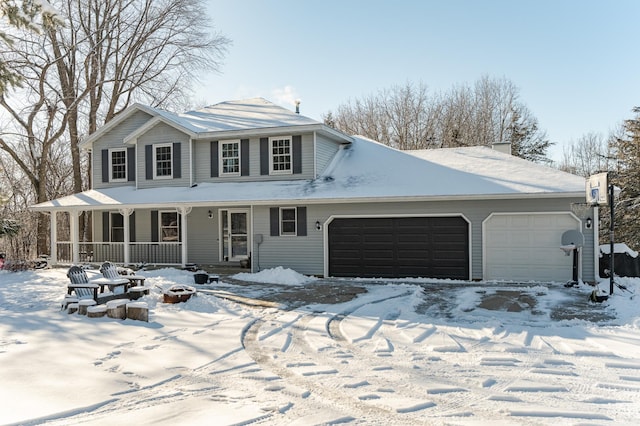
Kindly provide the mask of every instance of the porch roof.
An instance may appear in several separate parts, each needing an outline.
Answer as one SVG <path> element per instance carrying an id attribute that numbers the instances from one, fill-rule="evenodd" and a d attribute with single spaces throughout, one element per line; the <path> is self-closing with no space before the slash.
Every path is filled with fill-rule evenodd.
<path id="1" fill-rule="evenodd" d="M 344 145 L 324 172 L 314 180 L 293 180 L 211 183 L 200 183 L 193 187 L 137 189 L 133 186 L 126 186 L 91 190 L 35 205 L 33 210 L 98 210 L 108 208 L 154 208 L 186 205 L 191 206 L 312 203 L 333 203 L 379 201 L 520 198 L 565 197 L 584 197 L 585 189 L 584 178 L 483 147 L 461 148 L 412 152 L 403 152 L 361 137 L 355 137 L 352 144 Z"/>

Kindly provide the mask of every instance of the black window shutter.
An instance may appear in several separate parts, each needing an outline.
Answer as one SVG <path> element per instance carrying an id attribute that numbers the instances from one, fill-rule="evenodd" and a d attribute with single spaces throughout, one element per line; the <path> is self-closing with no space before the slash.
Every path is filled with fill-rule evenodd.
<path id="1" fill-rule="evenodd" d="M 242 139 L 240 148 L 241 152 L 241 157 L 240 161 L 241 169 L 241 176 L 249 176 L 249 139 Z"/>
<path id="2" fill-rule="evenodd" d="M 302 146 L 301 135 L 295 135 L 292 139 L 292 151 L 293 173 L 298 174 L 302 173 Z"/>
<path id="3" fill-rule="evenodd" d="M 210 173 L 210 177 L 219 177 L 219 157 L 218 148 L 219 144 L 218 141 L 212 141 L 210 144 L 210 160 L 211 166 Z"/>
<path id="4" fill-rule="evenodd" d="M 109 168 L 109 153 L 108 149 L 103 149 L 102 152 L 102 182 L 109 182 L 109 177 L 110 173 Z"/>
<path id="5" fill-rule="evenodd" d="M 147 180 L 152 180 L 153 178 L 153 146 L 151 145 L 146 145 L 145 148 L 145 176 Z"/>
<path id="6" fill-rule="evenodd" d="M 135 218 L 135 212 L 131 212 L 133 213 L 129 216 L 129 229 L 130 233 L 129 240 L 131 242 L 135 242 L 136 240 Z"/>
<path id="7" fill-rule="evenodd" d="M 127 148 L 127 175 L 128 181 L 135 181 L 135 147 L 131 147 Z"/>
<path id="8" fill-rule="evenodd" d="M 152 242 L 157 242 L 159 241 L 159 237 L 158 232 L 159 234 L 158 221 L 158 211 L 156 210 L 152 210 L 151 213 L 151 238 Z"/>
<path id="9" fill-rule="evenodd" d="M 173 143 L 173 178 L 181 178 L 181 144 L 176 142 L 177 143 Z"/>
<path id="10" fill-rule="evenodd" d="M 297 230 L 297 236 L 307 236 L 307 222 L 306 207 L 297 207 L 297 222 L 296 226 Z"/>
<path id="11" fill-rule="evenodd" d="M 273 207 L 271 208 L 270 209 L 270 235 L 273 236 L 279 236 L 280 232 L 280 227 L 279 208 L 277 207 Z"/>
<path id="12" fill-rule="evenodd" d="M 110 225 L 110 213 L 107 211 L 103 211 L 102 216 L 102 231 L 103 235 L 102 238 L 103 242 L 109 242 L 110 240 L 110 231 L 109 233 Z"/>
<path id="13" fill-rule="evenodd" d="M 260 171 L 261 175 L 269 175 L 269 138 L 260 138 Z"/>

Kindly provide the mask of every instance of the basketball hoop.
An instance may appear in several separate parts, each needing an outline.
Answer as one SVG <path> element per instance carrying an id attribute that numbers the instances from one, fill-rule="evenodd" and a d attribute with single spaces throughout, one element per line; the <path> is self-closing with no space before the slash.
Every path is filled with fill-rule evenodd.
<path id="1" fill-rule="evenodd" d="M 591 205 L 587 203 L 571 203 L 571 210 L 577 217 L 581 219 L 585 219 L 591 217 L 592 209 L 592 205 Z"/>

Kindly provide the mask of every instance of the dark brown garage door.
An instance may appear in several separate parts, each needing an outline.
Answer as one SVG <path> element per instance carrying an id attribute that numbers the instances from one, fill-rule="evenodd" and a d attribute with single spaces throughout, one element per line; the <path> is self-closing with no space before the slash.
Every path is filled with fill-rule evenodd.
<path id="1" fill-rule="evenodd" d="M 329 226 L 329 275 L 339 277 L 425 277 L 432 278 L 469 279 L 469 246 L 467 221 L 460 217 L 398 217 L 394 218 L 344 218 L 334 219 Z"/>

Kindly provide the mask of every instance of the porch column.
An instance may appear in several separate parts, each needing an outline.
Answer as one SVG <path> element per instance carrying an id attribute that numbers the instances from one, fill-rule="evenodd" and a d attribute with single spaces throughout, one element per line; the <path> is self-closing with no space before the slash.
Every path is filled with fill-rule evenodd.
<path id="1" fill-rule="evenodd" d="M 79 218 L 81 211 L 77 210 L 73 210 L 69 212 L 70 220 L 70 229 L 72 249 L 72 264 L 80 264 L 79 253 Z"/>
<path id="2" fill-rule="evenodd" d="M 133 209 L 126 208 L 118 210 L 123 217 L 124 227 L 124 234 L 123 259 L 124 265 L 130 265 L 130 216 L 133 212 Z"/>
<path id="3" fill-rule="evenodd" d="M 50 214 L 50 255 L 49 259 L 51 264 L 53 265 L 57 264 L 57 211 L 51 211 Z"/>
<path id="4" fill-rule="evenodd" d="M 182 219 L 181 224 L 181 242 L 182 240 L 181 249 L 181 265 L 183 268 L 186 267 L 187 259 L 187 253 L 188 253 L 187 249 L 188 245 L 187 236 L 188 235 L 187 230 L 187 216 L 191 211 L 193 207 L 184 207 L 182 206 L 177 208 L 178 213 L 180 214 Z"/>

